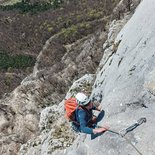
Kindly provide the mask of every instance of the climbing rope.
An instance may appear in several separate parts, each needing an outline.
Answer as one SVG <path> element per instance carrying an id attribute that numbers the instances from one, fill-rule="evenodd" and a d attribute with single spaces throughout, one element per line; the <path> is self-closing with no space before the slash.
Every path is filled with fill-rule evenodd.
<path id="1" fill-rule="evenodd" d="M 138 149 L 130 140 L 125 137 L 123 137 L 135 150 L 140 154 L 138 155 L 142 155 L 142 154 Z"/>
<path id="2" fill-rule="evenodd" d="M 137 152 L 139 155 L 143 155 L 142 154 L 139 150 L 130 140 L 125 137 L 125 135 L 129 132 L 130 132 L 143 123 L 147 122 L 146 121 L 146 118 L 142 117 L 144 118 L 141 118 L 134 124 L 127 128 L 122 130 L 119 132 L 114 131 L 109 129 L 106 131 L 108 131 L 115 134 L 119 135 L 126 140 L 126 142 L 130 144 Z"/>

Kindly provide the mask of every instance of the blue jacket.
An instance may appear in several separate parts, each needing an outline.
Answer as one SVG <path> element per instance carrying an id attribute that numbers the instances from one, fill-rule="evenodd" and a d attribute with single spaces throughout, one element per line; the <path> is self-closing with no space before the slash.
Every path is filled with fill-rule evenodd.
<path id="1" fill-rule="evenodd" d="M 93 113 L 92 111 L 96 109 L 96 107 L 92 107 L 94 108 L 88 110 L 88 113 L 86 110 L 82 109 L 77 109 L 76 114 L 76 118 L 80 125 L 80 127 L 79 127 L 81 132 L 89 134 L 92 134 L 93 133 L 93 129 L 89 127 L 88 126 L 88 125 L 90 121 L 91 119 L 92 121 Z"/>

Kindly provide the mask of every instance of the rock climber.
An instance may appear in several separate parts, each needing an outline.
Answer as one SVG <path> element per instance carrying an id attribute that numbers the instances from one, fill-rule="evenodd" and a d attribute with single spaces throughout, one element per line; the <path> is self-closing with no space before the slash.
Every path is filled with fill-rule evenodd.
<path id="1" fill-rule="evenodd" d="M 76 118 L 76 122 L 78 122 L 79 123 L 72 122 L 73 128 L 76 128 L 76 130 L 87 134 L 93 134 L 102 133 L 109 129 L 109 127 L 97 127 L 97 123 L 104 117 L 104 110 L 100 110 L 102 109 L 98 107 L 95 107 L 91 101 L 88 96 L 87 96 L 83 93 L 79 92 L 81 93 L 77 93 L 77 95 L 75 97 L 78 105 L 78 109 L 77 107 L 75 112 Z M 101 111 L 97 117 L 93 115 L 93 110 Z"/>

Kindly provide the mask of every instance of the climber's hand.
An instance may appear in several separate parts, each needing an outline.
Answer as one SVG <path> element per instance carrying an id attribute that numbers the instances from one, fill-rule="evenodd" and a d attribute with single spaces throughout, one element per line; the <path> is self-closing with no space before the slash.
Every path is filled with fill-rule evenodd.
<path id="1" fill-rule="evenodd" d="M 110 128 L 106 126 L 107 127 L 102 127 L 94 129 L 93 130 L 94 135 L 95 134 L 98 133 L 102 133 L 108 130 Z"/>

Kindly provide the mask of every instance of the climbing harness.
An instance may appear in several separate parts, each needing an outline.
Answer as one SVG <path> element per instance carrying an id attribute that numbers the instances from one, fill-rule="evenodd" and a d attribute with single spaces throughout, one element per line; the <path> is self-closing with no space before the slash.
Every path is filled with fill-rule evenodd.
<path id="1" fill-rule="evenodd" d="M 117 132 L 109 129 L 106 131 L 108 131 L 115 134 L 119 135 L 123 138 L 136 150 L 139 155 L 143 155 L 142 154 L 130 140 L 125 137 L 125 135 L 129 132 L 130 132 L 143 123 L 147 122 L 146 121 L 146 118 L 142 117 L 144 118 L 141 118 L 135 123 L 129 127 L 120 131 L 121 132 Z"/>

